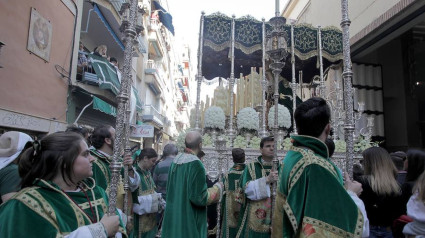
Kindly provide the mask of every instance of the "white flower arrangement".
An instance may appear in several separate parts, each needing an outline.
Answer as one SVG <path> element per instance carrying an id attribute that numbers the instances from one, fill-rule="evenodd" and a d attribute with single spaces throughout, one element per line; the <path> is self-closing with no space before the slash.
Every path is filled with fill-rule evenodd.
<path id="1" fill-rule="evenodd" d="M 213 107 L 209 107 L 205 112 L 204 117 L 204 128 L 213 128 L 224 129 L 225 127 L 225 116 L 223 111 L 220 107 L 212 106 Z"/>
<path id="2" fill-rule="evenodd" d="M 237 125 L 239 130 L 245 129 L 246 130 L 253 130 L 258 131 L 259 127 L 259 118 L 258 114 L 254 109 L 250 107 L 247 107 L 242 109 L 238 112 L 237 119 Z"/>
<path id="3" fill-rule="evenodd" d="M 284 106 L 280 104 L 278 104 L 278 127 L 280 128 L 284 127 L 283 128 L 289 129 L 291 126 L 292 125 L 291 120 L 291 116 L 289 110 Z M 268 124 L 269 128 L 273 128 L 274 126 L 274 116 L 275 106 L 272 106 L 269 112 L 268 117 Z"/>

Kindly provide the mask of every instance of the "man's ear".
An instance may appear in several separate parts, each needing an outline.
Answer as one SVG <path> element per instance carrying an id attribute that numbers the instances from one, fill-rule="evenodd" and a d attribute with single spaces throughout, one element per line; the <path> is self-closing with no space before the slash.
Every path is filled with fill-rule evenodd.
<path id="1" fill-rule="evenodd" d="M 112 142 L 111 138 L 105 138 L 105 143 L 109 145 L 113 144 L 112 143 Z"/>
<path id="2" fill-rule="evenodd" d="M 331 129 L 331 127 L 329 123 L 328 123 L 325 128 L 326 137 L 327 136 L 329 136 Z"/>

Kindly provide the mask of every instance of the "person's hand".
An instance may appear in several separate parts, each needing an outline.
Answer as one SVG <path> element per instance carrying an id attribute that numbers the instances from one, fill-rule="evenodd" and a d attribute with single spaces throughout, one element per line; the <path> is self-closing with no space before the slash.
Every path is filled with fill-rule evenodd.
<path id="1" fill-rule="evenodd" d="M 355 193 L 355 194 L 359 196 L 360 195 L 362 191 L 362 187 L 361 183 L 360 183 L 356 181 L 352 181 L 347 172 L 344 173 L 345 181 L 345 185 L 346 189 L 351 191 Z"/>
<path id="2" fill-rule="evenodd" d="M 220 187 L 224 189 L 224 185 L 223 182 L 219 181 L 217 182 L 213 185 L 222 186 Z"/>
<path id="3" fill-rule="evenodd" d="M 133 217 L 129 215 L 128 217 L 127 215 L 127 222 L 126 226 L 127 234 L 130 234 L 133 229 L 134 225 L 133 221 Z"/>
<path id="4" fill-rule="evenodd" d="M 104 227 L 106 230 L 108 237 L 114 236 L 118 231 L 120 222 L 119 220 L 119 216 L 118 215 L 114 215 L 110 216 L 107 214 L 105 214 L 100 221 L 104 226 Z"/>
<path id="5" fill-rule="evenodd" d="M 161 197 L 160 196 L 159 203 L 159 207 L 158 212 L 161 212 L 165 210 L 166 206 L 166 201 Z"/>
<path id="6" fill-rule="evenodd" d="M 269 175 L 266 178 L 266 183 L 269 184 L 276 182 L 278 179 L 278 171 L 271 171 Z"/>
<path id="7" fill-rule="evenodd" d="M 132 169 L 133 160 L 130 154 L 126 154 L 128 155 L 125 155 L 123 162 L 124 165 L 128 165 L 130 170 L 131 169 Z"/>

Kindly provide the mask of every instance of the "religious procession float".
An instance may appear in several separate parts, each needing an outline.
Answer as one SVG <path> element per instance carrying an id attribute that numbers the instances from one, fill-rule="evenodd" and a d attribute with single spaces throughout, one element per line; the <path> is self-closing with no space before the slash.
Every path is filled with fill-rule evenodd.
<path id="1" fill-rule="evenodd" d="M 355 94 L 352 84 L 351 62 L 348 42 L 343 42 L 348 35 L 349 22 L 343 19 L 342 24 L 343 31 L 336 27 L 315 27 L 311 25 L 287 22 L 285 18 L 277 16 L 267 21 L 259 21 L 250 16 L 236 18 L 217 13 L 207 15 L 201 13 L 198 55 L 197 94 L 196 106 L 191 114 L 191 127 L 201 132 L 203 136 L 203 150 L 206 154 L 203 161 L 210 179 L 215 180 L 233 165 L 231 155 L 232 148 L 241 148 L 245 150 L 248 163 L 259 156 L 260 140 L 266 136 L 275 136 L 275 159 L 282 159 L 291 144 L 290 135 L 297 134 L 295 122 L 293 118 L 294 110 L 299 103 L 311 97 L 319 96 L 326 99 L 331 109 L 332 138 L 336 147 L 332 160 L 342 171 L 352 172 L 353 164 L 357 164 L 363 150 L 377 144 L 372 141 L 372 136 L 377 134 L 374 122 L 376 116 L 364 113 L 365 103 L 362 98 Z M 205 102 L 201 102 L 201 85 L 211 85 L 218 84 L 213 97 L 207 97 Z M 178 144 L 183 148 L 185 131 L 178 137 Z"/>

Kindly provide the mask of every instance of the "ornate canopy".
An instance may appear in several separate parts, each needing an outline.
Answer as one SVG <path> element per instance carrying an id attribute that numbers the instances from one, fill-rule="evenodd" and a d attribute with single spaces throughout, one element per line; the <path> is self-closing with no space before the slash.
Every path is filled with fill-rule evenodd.
<path id="1" fill-rule="evenodd" d="M 232 18 L 219 13 L 215 13 L 204 17 L 203 37 L 202 74 L 208 80 L 218 77 L 229 78 L 231 69 L 230 54 L 232 27 Z M 250 16 L 246 16 L 239 18 L 235 18 L 235 40 L 234 44 L 235 56 L 234 62 L 235 66 L 234 71 L 236 78 L 241 73 L 245 75 L 249 74 L 252 67 L 262 67 L 263 33 L 263 22 L 257 20 Z M 318 51 L 318 29 L 310 25 L 300 24 L 302 25 L 294 25 L 294 44 L 296 72 L 303 70 L 303 82 L 310 82 L 313 77 L 319 74 Z M 342 59 L 342 34 L 340 30 L 335 27 L 327 27 L 321 29 L 323 65 L 325 69 L 332 64 L 337 63 Z M 282 72 L 283 78 L 291 79 L 291 70 L 290 57 L 287 57 L 285 67 Z M 285 25 L 283 30 L 287 32 L 288 52 L 291 52 L 291 25 Z M 271 30 L 271 25 L 265 21 L 266 36 Z"/>

